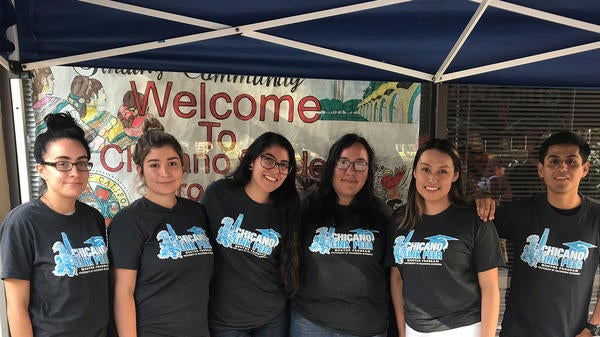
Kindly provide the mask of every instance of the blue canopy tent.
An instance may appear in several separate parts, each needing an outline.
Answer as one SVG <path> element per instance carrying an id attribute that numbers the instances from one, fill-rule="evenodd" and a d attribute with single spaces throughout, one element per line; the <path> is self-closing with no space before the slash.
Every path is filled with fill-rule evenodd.
<path id="1" fill-rule="evenodd" d="M 15 22 L 18 34 L 11 39 L 19 48 L 10 56 L 14 70 L 27 70 L 54 65 L 64 65 L 209 73 L 247 74 L 315 78 L 397 81 L 418 81 L 549 86 L 600 87 L 600 2 L 585 0 L 513 0 L 509 2 L 496 0 L 329 0 L 313 1 L 297 0 L 277 1 L 267 0 L 245 1 L 236 0 L 202 1 L 127 0 L 118 2 L 106 0 L 18 0 L 14 13 L 6 9 L 11 0 L 1 0 L 3 4 L 0 16 L 0 46 L 5 57 L 11 44 L 2 38 L 5 28 Z"/>

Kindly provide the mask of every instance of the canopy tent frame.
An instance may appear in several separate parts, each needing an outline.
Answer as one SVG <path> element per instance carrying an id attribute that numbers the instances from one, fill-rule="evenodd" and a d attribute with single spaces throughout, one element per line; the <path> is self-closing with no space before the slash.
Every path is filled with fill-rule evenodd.
<path id="1" fill-rule="evenodd" d="M 106 7 L 197 26 L 214 30 L 210 32 L 197 34 L 188 36 L 101 51 L 42 61 L 27 63 L 22 65 L 24 70 L 31 70 L 44 67 L 55 66 L 136 52 L 149 50 L 232 35 L 241 35 L 256 39 L 331 57 L 414 77 L 422 80 L 430 81 L 434 78 L 432 74 L 369 59 L 301 42 L 257 32 L 259 30 L 319 19 L 407 2 L 413 0 L 377 0 L 369 2 L 284 18 L 234 27 L 218 23 L 146 8 L 117 2 L 110 0 L 78 0 L 78 1 Z"/>
<path id="2" fill-rule="evenodd" d="M 6 35 L 6 39 L 12 43 L 15 47 L 15 51 L 12 51 L 11 56 L 15 59 L 19 60 L 19 50 L 17 32 L 15 25 L 7 26 L 12 23 L 8 23 L 0 26 L 1 27 L 6 27 Z M 0 67 L 1 67 L 9 71 L 11 70 L 9 61 L 4 55 L 0 54 Z M 0 9 L 6 13 L 3 13 L 5 16 L 9 16 L 14 14 L 14 11 L 12 7 L 8 8 L 3 8 L 6 6 L 2 6 Z M 0 31 L 0 38 L 2 38 L 2 34 L 5 33 Z M 15 6 L 11 1 L 10 6 Z M 0 17 L 0 24 L 3 18 Z M 0 52 L 5 52 L 4 50 L 0 50 Z M 12 21 L 9 18 L 7 21 Z M 8 14 L 7 12 L 12 12 Z M 6 20 L 6 17 L 4 19 Z"/>
<path id="3" fill-rule="evenodd" d="M 4 57 L 0 56 L 0 66 L 1 66 L 7 70 L 11 70 L 10 69 L 9 63 Z"/>
<path id="4" fill-rule="evenodd" d="M 235 35 L 239 35 L 308 52 L 342 60 L 407 76 L 420 80 L 439 83 L 500 70 L 593 50 L 600 49 L 600 42 L 594 42 L 532 55 L 451 72 L 446 71 L 489 7 L 495 8 L 578 29 L 600 34 L 600 25 L 555 14 L 500 0 L 469 0 L 479 4 L 470 20 L 436 72 L 432 73 L 372 59 L 311 44 L 260 32 L 262 30 L 368 10 L 412 1 L 414 0 L 377 0 L 270 20 L 233 27 L 225 24 L 124 3 L 110 0 L 77 0 L 85 3 L 148 16 L 199 27 L 210 29 L 208 32 L 137 44 L 45 60 L 23 63 L 22 70 L 32 70 L 44 67 L 70 64 L 162 48 Z M 8 61 L 2 58 L 0 65 L 8 69 Z"/>

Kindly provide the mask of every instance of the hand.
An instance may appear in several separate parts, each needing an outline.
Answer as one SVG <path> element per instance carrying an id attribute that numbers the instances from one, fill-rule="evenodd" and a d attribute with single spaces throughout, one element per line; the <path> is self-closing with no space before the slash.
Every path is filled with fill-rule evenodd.
<path id="1" fill-rule="evenodd" d="M 479 198 L 475 199 L 477 210 L 478 216 L 484 221 L 490 221 L 494 219 L 494 215 L 496 206 L 496 203 L 494 199 L 487 197 L 483 198 Z"/>
<path id="2" fill-rule="evenodd" d="M 593 337 L 590 330 L 586 328 L 584 328 L 580 333 L 575 336 L 576 337 Z"/>

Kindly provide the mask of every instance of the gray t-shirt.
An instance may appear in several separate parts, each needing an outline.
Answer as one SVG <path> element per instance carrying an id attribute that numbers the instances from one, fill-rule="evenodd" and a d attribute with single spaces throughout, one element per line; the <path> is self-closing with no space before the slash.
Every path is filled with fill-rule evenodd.
<path id="1" fill-rule="evenodd" d="M 214 243 L 215 257 L 215 269 L 211 289 L 210 312 L 210 325 L 239 329 L 251 329 L 265 324 L 282 312 L 286 304 L 286 297 L 283 291 L 280 267 L 281 225 L 277 219 L 276 209 L 270 204 L 259 204 L 250 199 L 242 188 L 233 184 L 232 180 L 220 180 L 209 185 L 204 194 L 202 201 L 208 213 L 210 232 Z"/>
<path id="2" fill-rule="evenodd" d="M 204 337 L 209 336 L 207 320 L 209 289 L 213 266 L 213 256 L 211 244 L 206 233 L 204 209 L 201 205 L 188 199 L 178 198 L 177 203 L 172 209 L 165 208 L 152 202 L 145 198 L 140 198 L 119 212 L 112 221 L 109 228 L 109 254 L 113 268 L 120 268 L 137 270 L 137 277 L 134 296 L 136 308 L 138 336 L 174 336 Z"/>
<path id="3" fill-rule="evenodd" d="M 38 199 L 19 206 L 10 212 L 4 221 L 0 233 L 0 257 L 2 261 L 2 267 L 0 275 L 1 279 L 21 279 L 30 281 L 30 293 L 29 312 L 35 337 L 105 337 L 109 316 L 108 275 L 108 262 L 105 235 L 104 219 L 94 208 L 77 201 L 74 214 L 64 215 L 55 212 Z"/>
<path id="4" fill-rule="evenodd" d="M 388 279 L 384 261 L 384 257 L 389 218 L 385 212 L 374 212 L 374 216 L 366 222 L 361 222 L 359 214 L 349 206 L 336 205 L 329 213 L 332 220 L 326 221 L 314 216 L 310 204 L 304 211 L 302 223 L 304 230 L 302 252 L 301 286 L 292 303 L 292 309 L 316 324 L 341 333 L 362 336 L 371 336 L 385 333 L 387 324 L 388 306 Z"/>
<path id="5" fill-rule="evenodd" d="M 425 332 L 443 331 L 473 324 L 481 321 L 481 292 L 478 281 L 478 273 L 500 266 L 504 263 L 500 248 L 498 235 L 492 223 L 481 221 L 472 207 L 461 207 L 451 206 L 444 211 L 433 216 L 423 215 L 422 220 L 411 230 L 397 230 L 390 238 L 391 250 L 388 255 L 400 272 L 403 280 L 404 314 L 406 323 L 416 331 Z"/>
<path id="6" fill-rule="evenodd" d="M 582 204 L 578 211 L 571 215 L 562 214 L 550 205 L 545 194 L 539 195 L 503 205 L 497 210 L 494 221 L 501 237 L 505 238 L 514 244 L 514 266 L 508 301 L 502 324 L 501 337 L 539 336 L 554 337 L 575 336 L 585 327 L 595 274 L 600 258 L 600 204 L 596 201 L 582 196 Z"/>

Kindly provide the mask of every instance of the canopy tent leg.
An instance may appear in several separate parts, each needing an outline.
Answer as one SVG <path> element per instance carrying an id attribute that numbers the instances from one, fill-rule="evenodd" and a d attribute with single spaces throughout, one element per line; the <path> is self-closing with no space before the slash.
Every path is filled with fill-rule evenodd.
<path id="1" fill-rule="evenodd" d="M 19 179 L 20 197 L 20 202 L 23 203 L 31 200 L 31 192 L 29 168 L 28 165 L 30 161 L 28 157 L 27 149 L 32 147 L 27 140 L 26 116 L 22 80 L 18 78 L 10 79 L 10 86 L 12 102 L 15 138 L 15 142 L 17 159 L 17 167 Z"/>

